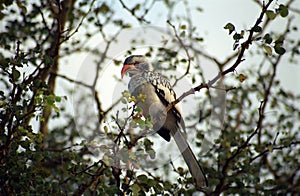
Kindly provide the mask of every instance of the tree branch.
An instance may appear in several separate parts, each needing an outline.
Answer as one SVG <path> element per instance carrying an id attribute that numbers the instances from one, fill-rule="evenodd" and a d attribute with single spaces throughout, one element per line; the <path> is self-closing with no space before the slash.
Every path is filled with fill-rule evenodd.
<path id="1" fill-rule="evenodd" d="M 229 73 L 234 72 L 236 68 L 240 65 L 242 61 L 244 61 L 243 57 L 245 52 L 249 47 L 252 43 L 255 31 L 255 27 L 259 26 L 259 25 L 262 21 L 264 15 L 270 5 L 273 1 L 274 0 L 270 0 L 267 4 L 262 7 L 262 10 L 260 14 L 252 28 L 250 29 L 248 37 L 246 41 L 241 44 L 241 46 L 240 51 L 234 64 L 229 68 L 221 72 L 210 81 L 206 83 L 202 83 L 199 85 L 182 94 L 181 96 L 167 106 L 165 110 L 166 113 L 178 103 L 187 96 L 193 94 L 197 91 L 199 91 L 203 88 L 209 89 L 210 88 L 221 78 L 228 74 Z"/>
<path id="2" fill-rule="evenodd" d="M 283 145 L 277 146 L 272 147 L 272 150 L 283 150 L 281 149 L 289 148 L 293 146 L 300 145 L 300 141 L 295 141 L 291 142 L 291 143 L 287 145 Z M 272 153 L 269 148 L 266 148 L 266 149 L 257 155 L 251 158 L 250 159 L 250 163 L 251 163 L 257 159 L 261 157 L 266 155 L 266 154 L 271 152 Z"/>
<path id="3" fill-rule="evenodd" d="M 189 72 L 192 58 L 190 55 L 187 47 L 182 40 L 178 34 L 176 29 L 174 25 L 168 20 L 167 21 L 167 22 L 172 28 L 176 38 L 177 38 L 178 41 L 180 45 L 184 50 L 186 54 L 188 59 L 188 63 L 186 71 L 183 75 L 176 79 L 175 83 L 172 85 L 174 86 L 176 85 L 178 81 L 185 77 Z"/>
<path id="4" fill-rule="evenodd" d="M 151 23 L 145 19 L 145 17 L 151 8 L 154 5 L 155 1 L 152 1 L 152 3 L 150 7 L 150 8 L 146 9 L 144 13 L 143 12 L 142 16 L 137 16 L 135 12 L 135 11 L 134 7 L 133 9 L 130 9 L 123 1 L 123 0 L 119 0 L 119 1 L 125 10 L 126 10 L 140 22 L 144 22 L 148 24 Z"/>

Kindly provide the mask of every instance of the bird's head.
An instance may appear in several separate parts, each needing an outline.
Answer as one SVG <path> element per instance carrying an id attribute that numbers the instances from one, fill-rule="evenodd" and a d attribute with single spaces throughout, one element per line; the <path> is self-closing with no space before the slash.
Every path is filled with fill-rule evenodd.
<path id="1" fill-rule="evenodd" d="M 145 57 L 141 55 L 132 55 L 128 57 L 127 57 L 124 62 L 123 67 L 121 71 L 121 75 L 122 79 L 123 77 L 126 73 L 128 73 L 130 77 L 131 77 L 136 74 L 140 73 L 147 70 L 150 70 L 150 66 L 148 62 L 147 62 Z"/>

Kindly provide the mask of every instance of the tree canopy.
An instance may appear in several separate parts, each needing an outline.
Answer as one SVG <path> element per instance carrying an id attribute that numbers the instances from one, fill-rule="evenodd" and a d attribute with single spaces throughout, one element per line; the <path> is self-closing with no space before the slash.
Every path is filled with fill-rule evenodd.
<path id="1" fill-rule="evenodd" d="M 285 70 L 292 68 L 299 69 L 300 54 L 299 17 L 299 3 L 295 0 L 284 1 L 266 0 L 248 0 L 245 7 L 235 1 L 228 1 L 226 7 L 211 0 L 209 14 L 199 1 L 176 0 L 124 1 L 47 0 L 35 1 L 8 0 L 0 2 L 1 33 L 0 40 L 0 195 L 150 195 L 198 194 L 209 195 L 230 194 L 253 195 L 296 194 L 300 192 L 300 99 L 297 72 L 287 76 Z M 151 121 L 140 116 L 140 109 L 134 105 L 134 100 L 145 98 L 130 96 L 126 87 L 128 79 L 120 79 L 121 66 L 125 58 L 132 54 L 144 54 L 157 70 L 171 80 L 178 97 L 168 108 L 178 103 L 182 106 L 187 128 L 188 140 L 207 176 L 209 185 L 201 191 L 196 190 L 189 172 L 173 142 L 167 143 L 153 133 Z M 210 26 L 217 32 L 223 32 L 224 37 L 204 30 Z M 227 20 L 219 26 L 218 21 Z"/>

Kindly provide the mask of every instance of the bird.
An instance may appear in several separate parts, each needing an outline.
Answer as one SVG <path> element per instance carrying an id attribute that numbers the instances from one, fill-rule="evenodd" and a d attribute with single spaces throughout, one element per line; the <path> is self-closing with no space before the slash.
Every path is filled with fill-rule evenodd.
<path id="1" fill-rule="evenodd" d="M 131 79 L 128 84 L 128 88 L 129 92 L 132 96 L 137 97 L 140 95 L 144 95 L 145 99 L 141 101 L 137 100 L 135 104 L 142 109 L 142 115 L 146 118 L 150 117 L 152 119 L 153 129 L 165 140 L 169 142 L 173 136 L 175 142 L 185 161 L 194 180 L 196 189 L 201 190 L 209 185 L 203 169 L 202 168 L 196 158 L 186 139 L 184 121 L 182 115 L 181 109 L 178 104 L 172 107 L 169 111 L 165 111 L 166 107 L 171 103 L 176 100 L 176 94 L 167 78 L 157 72 L 153 71 L 152 65 L 148 62 L 145 56 L 141 55 L 131 55 L 125 59 L 121 72 L 122 80 L 125 74 L 128 74 Z"/>

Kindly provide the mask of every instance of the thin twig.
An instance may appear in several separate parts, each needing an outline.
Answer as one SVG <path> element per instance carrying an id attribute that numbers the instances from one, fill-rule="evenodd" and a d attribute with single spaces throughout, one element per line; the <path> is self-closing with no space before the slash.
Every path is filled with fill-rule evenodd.
<path id="1" fill-rule="evenodd" d="M 50 72 L 53 74 L 70 82 L 73 83 L 83 86 L 88 88 L 92 88 L 92 85 L 89 85 L 83 82 L 72 79 L 67 76 L 60 74 L 56 72 Z"/>
<path id="2" fill-rule="evenodd" d="M 180 97 L 168 105 L 165 110 L 166 113 L 185 97 L 189 95 L 193 94 L 197 91 L 199 91 L 203 88 L 204 88 L 208 89 L 212 87 L 214 83 L 216 83 L 219 79 L 223 77 L 229 73 L 234 72 L 237 67 L 239 66 L 242 61 L 244 61 L 243 57 L 245 52 L 249 47 L 252 43 L 255 31 L 255 27 L 259 26 L 260 22 L 261 23 L 265 13 L 270 5 L 273 1 L 274 0 L 270 0 L 266 5 L 264 5 L 260 14 L 252 28 L 250 29 L 248 37 L 246 41 L 241 44 L 240 52 L 239 53 L 235 62 L 232 66 L 225 70 L 221 72 L 210 81 L 206 83 L 202 83 L 199 85 L 182 94 Z"/>
<path id="3" fill-rule="evenodd" d="M 95 3 L 95 0 L 93 0 L 90 5 L 90 7 L 86 14 L 84 15 L 83 16 L 80 21 L 79 23 L 73 32 L 66 36 L 60 43 L 60 44 L 70 39 L 73 35 L 79 31 L 79 29 L 82 25 L 84 20 L 88 15 L 91 11 L 94 3 Z"/>
<path id="4" fill-rule="evenodd" d="M 145 19 L 145 17 L 149 11 L 153 6 L 155 2 L 154 0 L 151 5 L 147 10 L 146 8 L 145 12 L 141 15 L 143 16 L 137 16 L 135 12 L 135 9 L 131 9 L 122 1 L 124 0 L 119 0 L 119 1 L 124 9 L 131 13 L 132 17 L 133 15 L 135 19 L 136 18 L 139 22 L 144 22 L 148 24 L 151 23 Z"/>
<path id="5" fill-rule="evenodd" d="M 296 141 L 292 142 L 286 145 L 276 146 L 272 147 L 272 150 L 281 150 L 287 148 L 289 148 L 296 145 L 300 145 L 300 141 Z M 251 163 L 257 159 L 261 157 L 270 152 L 271 152 L 269 148 L 266 149 L 257 155 L 253 157 L 250 159 L 250 163 Z"/>
<path id="6" fill-rule="evenodd" d="M 189 72 L 191 64 L 192 57 L 190 55 L 187 47 L 184 43 L 183 41 L 178 34 L 176 29 L 174 25 L 168 20 L 167 21 L 167 22 L 172 28 L 174 32 L 176 38 L 180 44 L 180 45 L 184 50 L 186 54 L 188 59 L 188 63 L 187 68 L 185 72 L 181 77 L 177 78 L 174 84 L 173 83 L 174 87 L 177 83 L 179 81 L 186 76 Z"/>

